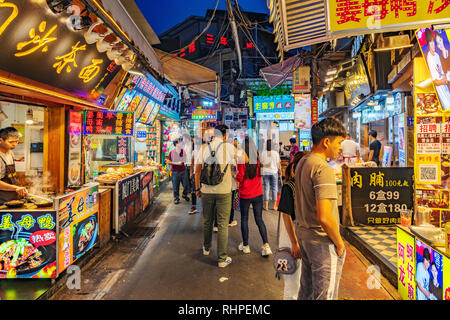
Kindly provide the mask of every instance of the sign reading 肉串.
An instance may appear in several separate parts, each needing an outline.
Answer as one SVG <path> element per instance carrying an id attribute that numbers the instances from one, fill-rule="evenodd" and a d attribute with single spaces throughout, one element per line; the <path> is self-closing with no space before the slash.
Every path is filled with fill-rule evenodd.
<path id="1" fill-rule="evenodd" d="M 445 0 L 328 0 L 328 6 L 329 28 L 332 33 L 346 33 L 353 32 L 367 33 L 381 32 L 387 28 L 397 30 L 414 29 L 425 24 L 445 23 L 450 21 L 449 17 L 450 13 L 450 2 Z"/>
<path id="2" fill-rule="evenodd" d="M 352 210 L 352 214 L 354 222 L 366 225 L 387 225 L 400 223 L 400 210 L 412 210 L 414 201 L 414 187 L 413 176 L 414 172 L 413 168 L 404 167 L 406 168 L 350 168 L 351 202 Z"/>

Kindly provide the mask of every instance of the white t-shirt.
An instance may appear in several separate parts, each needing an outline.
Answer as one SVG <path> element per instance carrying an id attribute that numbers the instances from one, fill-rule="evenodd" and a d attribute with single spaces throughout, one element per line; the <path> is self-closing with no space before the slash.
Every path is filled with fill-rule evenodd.
<path id="1" fill-rule="evenodd" d="M 280 157 L 278 152 L 272 151 L 268 151 L 266 150 L 262 152 L 260 160 L 261 160 L 261 164 L 263 165 L 261 172 L 262 175 L 272 175 L 277 174 L 280 161 Z"/>
<path id="2" fill-rule="evenodd" d="M 442 79 L 446 76 L 444 73 L 439 55 L 436 52 L 433 56 L 429 51 L 427 57 L 427 61 L 432 79 L 433 81 Z M 450 91 L 447 85 L 439 85 L 439 86 L 435 85 L 436 90 L 438 94 L 443 110 L 447 110 L 450 109 Z"/>
<path id="3" fill-rule="evenodd" d="M 422 262 L 421 262 L 417 264 L 416 279 L 416 281 L 421 285 L 423 289 L 429 291 L 430 276 L 428 271 L 424 269 L 423 264 Z M 418 287 L 417 289 L 417 300 L 427 300 L 427 298 Z"/>
<path id="4" fill-rule="evenodd" d="M 232 183 L 231 166 L 235 158 L 236 152 L 236 148 L 232 144 L 225 142 L 219 148 L 219 144 L 223 141 L 217 138 L 213 138 L 215 139 L 210 143 L 211 151 L 216 151 L 216 160 L 221 166 L 222 173 L 228 163 L 228 167 L 224 175 L 223 180 L 220 184 L 213 186 L 202 184 L 201 187 L 201 192 L 209 194 L 224 194 L 231 193 L 232 189 Z M 196 160 L 196 164 L 203 164 L 208 158 L 212 154 L 209 150 L 208 144 L 204 144 L 201 148 Z"/>
<path id="5" fill-rule="evenodd" d="M 342 145 L 342 154 L 344 158 L 351 158 L 349 159 L 344 159 L 346 163 L 356 163 L 357 159 L 357 151 L 359 148 L 358 144 L 355 141 L 351 140 L 344 140 L 341 145 Z"/>

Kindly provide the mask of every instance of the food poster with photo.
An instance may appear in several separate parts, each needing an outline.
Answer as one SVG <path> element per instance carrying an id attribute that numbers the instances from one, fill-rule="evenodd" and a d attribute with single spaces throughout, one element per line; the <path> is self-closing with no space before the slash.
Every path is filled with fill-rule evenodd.
<path id="1" fill-rule="evenodd" d="M 438 252 L 418 239 L 416 237 L 416 262 L 415 279 L 417 284 L 416 297 L 417 300 L 443 300 L 444 295 L 443 282 L 443 256 Z"/>
<path id="2" fill-rule="evenodd" d="M 141 185 L 140 174 L 137 174 L 118 181 L 117 186 L 117 205 L 118 211 L 115 218 L 115 228 L 117 234 L 123 227 L 125 225 L 141 212 L 141 200 L 140 196 L 141 190 Z"/>
<path id="3" fill-rule="evenodd" d="M 294 115 L 295 119 L 294 124 L 295 122 L 295 128 L 301 130 L 310 130 L 312 126 L 311 107 L 311 94 L 297 94 L 293 96 L 295 100 Z"/>
<path id="4" fill-rule="evenodd" d="M 417 190 L 416 195 L 416 201 L 418 206 L 430 208 L 430 219 L 434 225 L 441 226 L 442 222 L 445 218 L 448 207 L 448 199 L 448 194 L 450 187 L 450 119 L 443 112 L 433 86 L 429 84 L 430 74 L 425 58 L 414 58 L 415 110 L 415 123 L 414 128 L 415 140 L 415 160 L 414 158 L 416 186 Z M 445 208 L 438 207 L 445 205 Z M 439 204 L 437 199 L 439 196 Z"/>
<path id="5" fill-rule="evenodd" d="M 431 85 L 436 93 L 440 103 L 440 110 L 445 111 L 450 111 L 450 51 L 449 34 L 450 30 L 432 30 L 428 28 L 423 28 L 416 31 L 416 36 L 429 72 L 431 80 Z M 418 84 L 423 87 L 429 84 L 422 82 Z"/>
<path id="6" fill-rule="evenodd" d="M 4 211 L 1 215 L 0 228 L 0 279 L 9 278 L 56 278 L 56 211 L 34 211 L 8 212 Z"/>
<path id="7" fill-rule="evenodd" d="M 395 228 L 397 229 L 397 272 L 398 288 L 398 292 L 400 296 L 403 300 L 415 300 L 416 295 L 415 272 L 416 265 L 415 244 L 415 238 L 406 232 L 399 228 Z"/>
<path id="8" fill-rule="evenodd" d="M 63 197 L 59 201 L 58 207 L 59 231 L 59 244 L 58 269 L 60 274 L 64 270 L 95 245 L 98 239 L 98 214 L 99 208 L 98 189 L 98 185 L 90 187 Z"/>
<path id="9" fill-rule="evenodd" d="M 141 198 L 142 212 L 146 211 L 149 208 L 153 198 L 153 177 L 154 173 L 151 171 L 152 172 L 147 172 L 141 173 Z"/>
<path id="10" fill-rule="evenodd" d="M 68 140 L 69 138 L 68 159 L 67 182 L 67 186 L 80 186 L 82 183 L 82 130 L 82 113 L 74 111 L 69 111 L 69 125 L 68 127 L 69 131 Z"/>

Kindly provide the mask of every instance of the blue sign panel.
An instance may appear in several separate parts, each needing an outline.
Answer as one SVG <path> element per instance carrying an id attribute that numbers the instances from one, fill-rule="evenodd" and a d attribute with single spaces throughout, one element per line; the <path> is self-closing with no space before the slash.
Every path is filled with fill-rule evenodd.
<path id="1" fill-rule="evenodd" d="M 290 95 L 279 95 L 277 96 L 254 96 L 253 101 L 254 113 L 272 113 L 289 112 L 294 113 L 294 107 L 295 103 L 294 98 Z"/>

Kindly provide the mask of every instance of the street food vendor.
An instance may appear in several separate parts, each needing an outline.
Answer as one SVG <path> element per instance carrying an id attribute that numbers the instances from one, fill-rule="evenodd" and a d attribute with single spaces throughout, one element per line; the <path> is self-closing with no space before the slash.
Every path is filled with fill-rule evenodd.
<path id="1" fill-rule="evenodd" d="M 0 129 L 0 202 L 5 202 L 17 199 L 20 199 L 26 196 L 27 192 L 26 188 L 18 186 L 17 183 L 15 165 L 14 156 L 12 152 L 16 147 L 22 135 L 13 127 L 8 127 L 6 128 Z"/>

